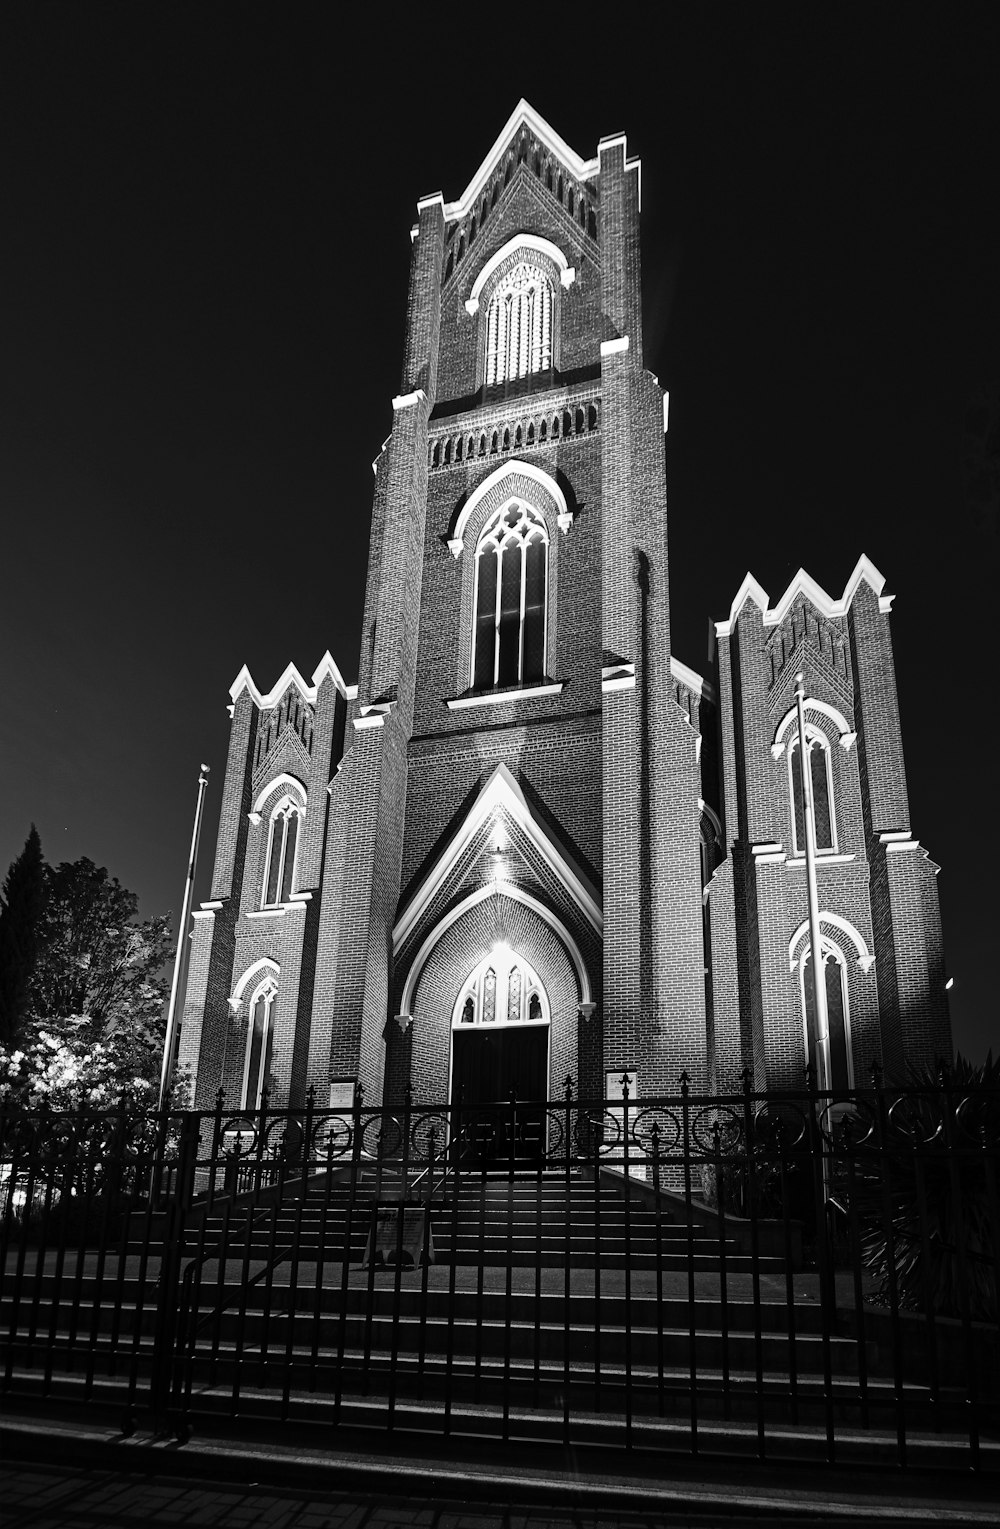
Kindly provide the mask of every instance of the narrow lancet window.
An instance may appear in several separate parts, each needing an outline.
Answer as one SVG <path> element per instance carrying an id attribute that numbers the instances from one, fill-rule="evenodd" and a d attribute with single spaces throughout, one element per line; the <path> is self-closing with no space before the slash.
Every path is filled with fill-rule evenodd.
<path id="1" fill-rule="evenodd" d="M 809 728 L 806 735 L 814 805 L 817 851 L 831 851 L 835 848 L 830 754 L 828 742 L 821 734 Z M 790 743 L 788 751 L 793 827 L 793 849 L 795 854 L 804 854 L 806 845 L 803 789 L 798 740 L 796 736 Z"/>
<path id="2" fill-rule="evenodd" d="M 277 906 L 289 900 L 293 890 L 296 852 L 301 810 L 297 802 L 284 798 L 271 815 L 264 886 L 263 907 Z"/>
<path id="3" fill-rule="evenodd" d="M 547 562 L 548 540 L 544 523 L 531 507 L 514 500 L 494 516 L 482 533 L 476 555 L 476 597 L 472 685 L 477 689 L 524 684 L 543 679 L 545 671 Z"/>
<path id="4" fill-rule="evenodd" d="M 251 1003 L 242 1103 L 242 1108 L 252 1110 L 260 1106 L 263 1093 L 269 1088 L 273 1049 L 273 1019 L 278 990 L 273 978 L 269 978 L 255 993 Z"/>
<path id="5" fill-rule="evenodd" d="M 849 1059 L 849 1031 L 845 965 L 842 955 L 831 947 L 824 947 L 823 959 L 827 1013 L 827 1032 L 824 1036 L 817 1033 L 811 952 L 807 947 L 802 959 L 802 994 L 807 1057 L 817 1086 L 835 1092 L 843 1092 L 851 1087 L 851 1071 Z"/>

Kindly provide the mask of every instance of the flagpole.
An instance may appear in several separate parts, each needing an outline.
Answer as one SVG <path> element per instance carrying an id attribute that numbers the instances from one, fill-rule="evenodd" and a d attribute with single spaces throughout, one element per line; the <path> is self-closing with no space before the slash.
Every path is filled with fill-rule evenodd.
<path id="1" fill-rule="evenodd" d="M 198 779 L 198 792 L 189 857 L 188 868 L 182 904 L 170 997 L 168 1007 L 159 1096 L 159 1109 L 166 1109 L 179 1035 L 178 999 L 180 991 L 182 971 L 186 966 L 187 940 L 202 819 L 204 799 L 209 767 L 202 762 Z"/>
<path id="2" fill-rule="evenodd" d="M 818 892 L 816 874 L 815 816 L 810 759 L 805 728 L 803 675 L 800 671 L 796 676 L 796 694 L 800 762 L 803 796 L 807 888 L 814 999 L 814 1019 L 817 1045 L 815 1058 L 817 1075 L 816 1082 L 820 1092 L 829 1089 L 829 1073 L 826 1051 L 828 1044 L 828 1016 L 826 996 L 825 969 L 821 943 Z"/>

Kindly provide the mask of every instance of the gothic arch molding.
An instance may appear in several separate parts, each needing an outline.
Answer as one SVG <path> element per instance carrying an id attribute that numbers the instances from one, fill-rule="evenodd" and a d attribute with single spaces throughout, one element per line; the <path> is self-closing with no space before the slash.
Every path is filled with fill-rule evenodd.
<path id="1" fill-rule="evenodd" d="M 593 1001 L 590 979 L 583 956 L 573 935 L 558 915 L 531 894 L 510 882 L 498 881 L 479 888 L 462 899 L 441 918 L 429 932 L 415 953 L 405 980 L 400 1001 L 400 1011 L 403 1016 L 412 1014 L 414 999 L 424 967 L 443 936 L 466 912 L 498 894 L 531 910 L 553 931 L 563 946 L 575 973 L 578 987 L 578 1004 L 589 1004 Z"/>
<path id="2" fill-rule="evenodd" d="M 501 883 L 501 910 L 489 907 L 495 895 L 492 885 L 467 898 L 437 923 L 413 961 L 404 989 L 410 1008 L 399 1018 L 410 1048 L 410 1075 L 412 1086 L 426 1098 L 442 1099 L 450 1086 L 453 1024 L 456 1002 L 469 977 L 499 943 L 533 969 L 547 996 L 549 1036 L 549 1090 L 560 1085 L 567 1074 L 578 1077 L 581 991 L 589 997 L 591 986 L 578 948 L 555 914 L 520 889 Z M 393 1024 L 393 1044 L 400 1044 L 400 1030 Z"/>
<path id="3" fill-rule="evenodd" d="M 255 979 L 269 973 L 277 980 L 280 976 L 280 965 L 271 958 L 262 958 L 247 968 L 234 987 L 232 995 L 227 1002 L 234 1013 L 238 1011 L 247 988 L 253 983 Z"/>
<path id="4" fill-rule="evenodd" d="M 829 930 L 839 930 L 853 946 L 857 955 L 857 963 L 863 971 L 868 971 L 876 958 L 869 950 L 864 938 L 854 925 L 840 915 L 824 910 L 819 915 L 821 942 L 823 938 L 823 926 L 827 925 Z M 788 949 L 790 971 L 794 971 L 799 959 L 796 953 L 797 947 L 809 938 L 809 921 L 802 922 L 791 938 Z"/>
<path id="5" fill-rule="evenodd" d="M 807 697 L 804 701 L 804 711 L 808 719 L 810 711 L 834 725 L 842 748 L 848 751 L 858 735 L 851 728 L 844 714 L 831 704 L 815 698 Z M 793 724 L 797 723 L 797 707 L 791 707 L 776 727 L 771 747 L 772 755 L 777 759 L 784 750 L 788 741 L 786 736 Z"/>
<path id="6" fill-rule="evenodd" d="M 462 555 L 468 530 L 470 542 L 473 546 L 487 517 L 508 500 L 520 496 L 529 501 L 550 523 L 550 536 L 554 537 L 555 527 L 565 530 L 572 521 L 572 515 L 561 487 L 553 477 L 532 463 L 516 459 L 504 463 L 488 475 L 463 504 L 453 522 L 448 545 L 456 558 Z"/>
<path id="7" fill-rule="evenodd" d="M 301 780 L 286 772 L 282 772 L 270 779 L 261 789 L 254 802 L 251 814 L 251 821 L 259 821 L 263 808 L 273 793 L 283 786 L 289 787 L 301 797 L 301 804 L 304 808 L 307 801 L 307 788 Z"/>
<path id="8" fill-rule="evenodd" d="M 551 241 L 536 235 L 522 233 L 511 238 L 483 265 L 474 282 L 465 306 L 471 316 L 478 312 L 482 296 L 493 276 L 509 259 L 524 251 L 543 258 L 542 265 L 550 265 L 562 288 L 571 285 L 576 275 L 575 268 L 570 266 L 562 250 Z"/>

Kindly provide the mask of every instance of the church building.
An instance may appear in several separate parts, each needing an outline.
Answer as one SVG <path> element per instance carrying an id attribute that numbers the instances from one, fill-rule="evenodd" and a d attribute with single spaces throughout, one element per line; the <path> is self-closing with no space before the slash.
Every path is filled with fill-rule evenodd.
<path id="1" fill-rule="evenodd" d="M 179 1056 L 205 1109 L 222 1087 L 230 1106 L 301 1105 L 310 1085 L 320 1106 L 346 1104 L 359 1081 L 369 1102 L 402 1099 L 479 1102 L 560 1098 L 569 1077 L 577 1097 L 603 1097 L 627 1071 L 639 1096 L 674 1093 L 685 1071 L 694 1091 L 734 1090 L 747 1066 L 756 1088 L 802 1088 L 807 1064 L 834 1091 L 866 1086 L 873 1060 L 897 1078 L 909 1063 L 951 1056 L 935 866 L 911 833 L 884 578 L 864 555 L 838 597 L 801 571 L 775 603 L 749 574 L 716 632 L 704 677 L 671 652 L 664 391 L 643 362 L 639 264 L 640 165 L 617 134 L 583 159 L 522 100 L 460 198 L 423 197 L 413 230 L 405 350 L 391 433 L 377 461 L 358 681 L 348 685 L 328 652 L 307 680 L 292 665 L 266 690 L 243 668 L 231 689 L 232 726 L 210 900 L 196 910 Z M 796 676 L 801 673 L 815 821 L 827 1032 L 818 1035 L 813 1008 Z"/>

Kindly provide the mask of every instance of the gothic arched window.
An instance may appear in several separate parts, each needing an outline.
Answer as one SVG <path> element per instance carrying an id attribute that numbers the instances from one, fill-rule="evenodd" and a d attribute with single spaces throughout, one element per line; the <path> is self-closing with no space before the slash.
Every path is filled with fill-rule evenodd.
<path id="1" fill-rule="evenodd" d="M 522 260 L 513 267 L 497 285 L 491 296 L 486 319 L 486 338 L 485 379 L 488 386 L 512 381 L 531 374 L 548 371 L 552 365 L 553 294 L 550 279 L 536 266 Z"/>
<path id="2" fill-rule="evenodd" d="M 526 503 L 514 500 L 488 520 L 477 545 L 472 686 L 477 689 L 522 684 L 544 678 L 545 671 L 548 534 L 541 516 Z"/>
<path id="3" fill-rule="evenodd" d="M 470 1024 L 513 1024 L 545 1022 L 548 1018 L 548 1001 L 538 977 L 531 967 L 505 945 L 498 945 L 469 977 L 463 987 L 455 1007 L 453 1022 L 455 1026 Z"/>
<path id="4" fill-rule="evenodd" d="M 806 733 L 814 806 L 817 851 L 826 852 L 835 850 L 835 831 L 832 772 L 829 741 L 824 733 L 807 723 Z M 788 743 L 788 759 L 793 853 L 800 856 L 805 853 L 805 823 L 802 776 L 798 735 Z"/>
<path id="5" fill-rule="evenodd" d="M 853 1087 L 853 1071 L 850 1053 L 850 1033 L 846 961 L 840 949 L 824 937 L 822 943 L 827 1014 L 827 1031 L 824 1036 L 817 1033 L 814 988 L 810 946 L 806 947 L 799 962 L 804 1035 L 807 1060 L 812 1069 L 817 1086 L 824 1091 L 843 1092 Z"/>
<path id="6" fill-rule="evenodd" d="M 293 889 L 297 846 L 302 808 L 300 804 L 287 795 L 278 802 L 271 815 L 263 887 L 262 907 L 277 906 L 287 901 Z"/>
<path id="7" fill-rule="evenodd" d="M 251 1110 L 259 1108 L 263 1091 L 268 1089 L 272 1062 L 274 1013 L 278 990 L 274 977 L 269 974 L 251 998 L 241 1108 Z"/>

